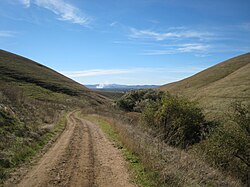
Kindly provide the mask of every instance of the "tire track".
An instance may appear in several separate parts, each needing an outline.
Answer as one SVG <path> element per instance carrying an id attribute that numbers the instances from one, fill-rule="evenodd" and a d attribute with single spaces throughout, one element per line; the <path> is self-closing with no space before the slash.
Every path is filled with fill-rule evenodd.
<path id="1" fill-rule="evenodd" d="M 81 150 L 80 156 L 77 163 L 77 167 L 76 168 L 72 174 L 73 178 L 71 182 L 71 186 L 79 186 L 94 187 L 95 185 L 95 181 L 94 164 L 94 160 L 93 143 L 91 134 L 89 128 L 86 124 L 82 123 L 77 117 L 76 119 L 77 123 L 80 128 L 81 126 L 83 137 L 82 142 L 79 144 L 83 145 L 82 149 Z"/>
<path id="2" fill-rule="evenodd" d="M 113 144 L 109 141 L 99 127 L 95 124 L 89 121 L 82 119 L 81 118 L 82 123 L 87 125 L 88 127 L 93 140 L 94 161 L 95 185 L 99 187 L 134 187 L 134 186 L 131 181 L 130 183 L 129 177 L 130 178 L 126 167 L 126 163 L 123 158 L 121 151 L 115 148 L 114 148 Z"/>
<path id="3" fill-rule="evenodd" d="M 76 116 L 76 112 L 72 112 L 67 117 L 67 123 L 64 131 L 55 143 L 33 168 L 29 171 L 17 185 L 5 185 L 7 186 L 30 187 L 48 187 L 52 186 L 59 187 L 61 186 L 68 187 L 131 187 L 135 186 L 129 181 L 129 175 L 125 166 L 125 162 L 119 150 L 113 147 L 112 143 L 105 137 L 103 133 L 97 125 Z"/>
<path id="4" fill-rule="evenodd" d="M 47 184 L 49 183 L 49 178 L 48 174 L 51 169 L 55 167 L 58 161 L 64 153 L 68 145 L 70 137 L 71 137 L 75 128 L 75 125 L 73 117 L 74 113 L 72 112 L 66 117 L 68 118 L 65 130 L 64 131 L 52 147 L 49 149 L 47 153 L 45 153 L 38 163 L 32 168 L 30 172 L 29 171 L 25 177 L 21 180 L 19 184 L 17 184 L 18 187 L 41 186 L 51 186 Z M 10 184 L 6 186 L 13 186 L 13 184 Z"/>

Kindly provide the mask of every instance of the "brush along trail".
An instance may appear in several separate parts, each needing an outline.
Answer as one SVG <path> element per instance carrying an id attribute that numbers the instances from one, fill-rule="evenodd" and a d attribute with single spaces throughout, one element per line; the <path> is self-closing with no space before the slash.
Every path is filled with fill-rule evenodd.
<path id="1" fill-rule="evenodd" d="M 77 117 L 75 112 L 68 114 L 67 123 L 65 130 L 54 144 L 31 169 L 22 179 L 19 183 L 14 185 L 20 187 L 32 187 L 59 186 L 86 187 L 131 187 L 135 186 L 129 181 L 129 175 L 125 166 L 125 162 L 120 151 L 113 147 L 112 143 L 106 138 L 100 128 L 95 124 Z M 13 184 L 9 184 L 5 186 L 13 186 Z"/>

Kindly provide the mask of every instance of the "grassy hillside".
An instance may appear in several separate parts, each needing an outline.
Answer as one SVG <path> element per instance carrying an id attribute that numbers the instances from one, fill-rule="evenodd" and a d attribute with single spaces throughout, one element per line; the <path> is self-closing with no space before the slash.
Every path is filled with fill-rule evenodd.
<path id="1" fill-rule="evenodd" d="M 186 96 L 193 100 L 198 101 L 205 111 L 208 116 L 213 116 L 218 114 L 222 115 L 231 103 L 235 101 L 242 101 L 246 103 L 250 103 L 250 53 L 248 53 L 243 55 L 233 58 L 218 64 L 203 71 L 195 75 L 183 80 L 160 87 L 160 90 L 167 91 L 173 94 L 177 94 Z"/>
<path id="2" fill-rule="evenodd" d="M 101 104 L 105 104 L 109 101 L 103 96 L 90 90 L 76 82 L 38 63 L 14 54 L 0 50 L 0 187 L 2 181 L 7 178 L 10 172 L 15 168 L 33 156 L 46 145 L 49 141 L 55 137 L 63 130 L 65 122 L 64 121 L 66 113 L 79 107 L 84 108 L 92 108 Z"/>
<path id="3" fill-rule="evenodd" d="M 71 96 L 84 96 L 88 98 L 88 99 L 97 100 L 105 99 L 104 98 L 76 82 L 44 66 L 43 65 L 23 57 L 1 50 L 0 51 L 0 83 L 6 82 L 9 83 L 18 83 L 19 86 L 24 84 L 29 88 L 27 88 L 30 92 L 32 89 L 32 87 L 39 87 L 48 91 L 52 92 L 59 93 Z"/>

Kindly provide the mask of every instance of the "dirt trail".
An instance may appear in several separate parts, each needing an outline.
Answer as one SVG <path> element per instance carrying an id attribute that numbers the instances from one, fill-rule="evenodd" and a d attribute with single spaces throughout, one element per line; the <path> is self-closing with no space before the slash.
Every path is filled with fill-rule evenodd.
<path id="1" fill-rule="evenodd" d="M 17 185 L 9 184 L 5 186 L 32 187 L 61 186 L 84 187 L 131 187 L 135 186 L 130 182 L 128 172 L 125 166 L 125 162 L 119 150 L 113 147 L 112 143 L 105 137 L 103 133 L 97 125 L 85 120 L 77 118 L 75 113 L 71 113 L 68 117 L 67 125 L 65 130 L 56 142 L 40 160 L 23 178 Z"/>

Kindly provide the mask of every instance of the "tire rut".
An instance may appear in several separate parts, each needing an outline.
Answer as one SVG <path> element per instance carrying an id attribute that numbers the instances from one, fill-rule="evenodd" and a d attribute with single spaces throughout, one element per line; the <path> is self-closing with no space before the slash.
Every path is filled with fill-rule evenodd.
<path id="1" fill-rule="evenodd" d="M 79 157 L 76 168 L 72 174 L 73 178 L 71 184 L 71 186 L 81 186 L 92 187 L 96 186 L 95 183 L 95 174 L 94 170 L 95 164 L 93 148 L 93 142 L 91 134 L 88 126 L 81 121 L 80 119 L 76 118 L 77 123 L 82 130 L 82 139 L 83 141 L 79 144 L 83 145 Z"/>
<path id="2" fill-rule="evenodd" d="M 77 117 L 75 112 L 71 112 L 68 116 L 65 130 L 60 137 L 55 143 L 33 168 L 24 176 L 20 183 L 13 186 L 24 187 L 42 187 L 51 186 L 60 187 L 60 186 L 69 187 L 135 187 L 130 181 L 128 172 L 125 165 L 126 165 L 121 153 L 118 149 L 114 148 L 112 144 L 104 135 L 100 128 L 95 124 Z"/>

